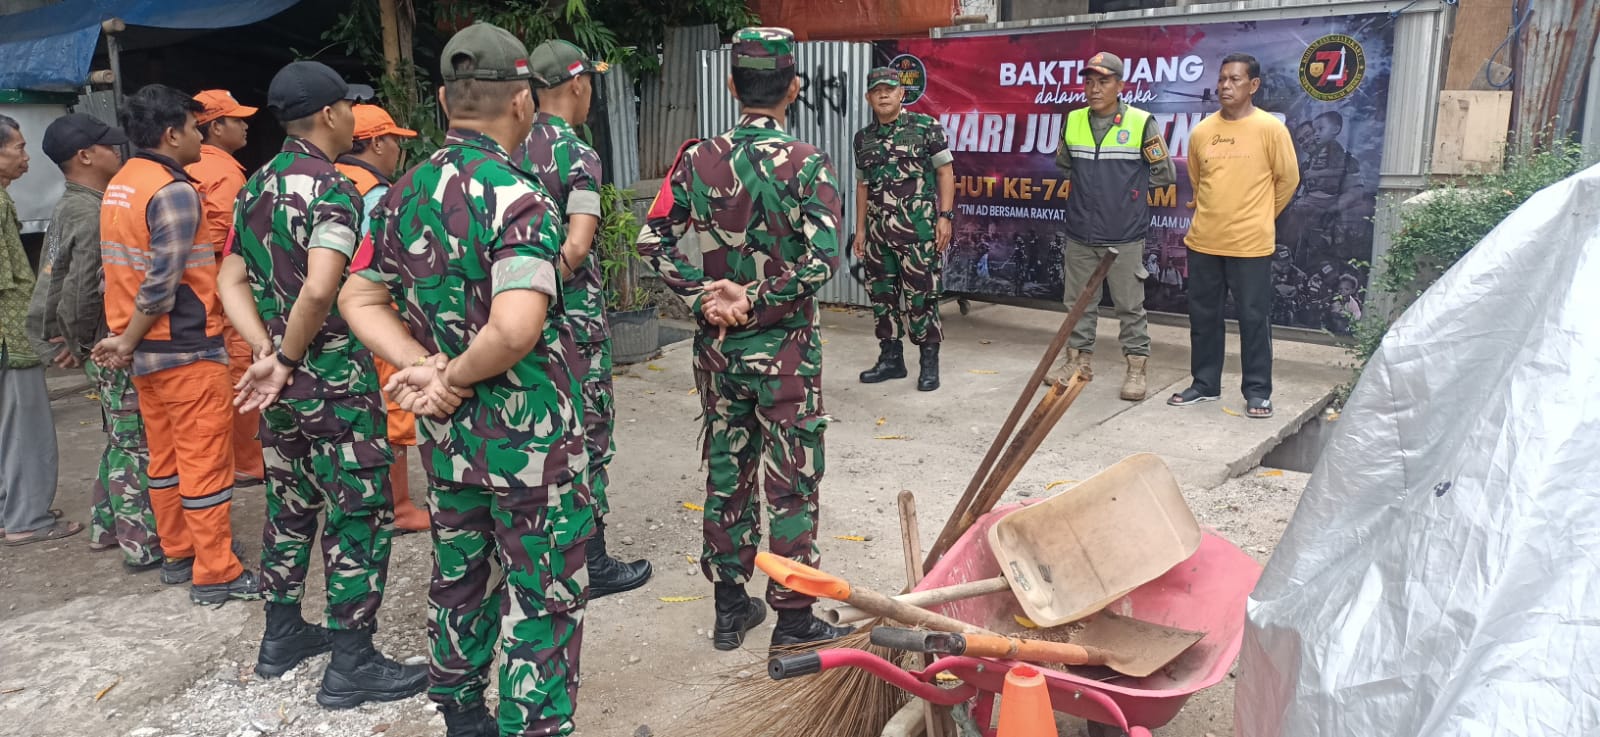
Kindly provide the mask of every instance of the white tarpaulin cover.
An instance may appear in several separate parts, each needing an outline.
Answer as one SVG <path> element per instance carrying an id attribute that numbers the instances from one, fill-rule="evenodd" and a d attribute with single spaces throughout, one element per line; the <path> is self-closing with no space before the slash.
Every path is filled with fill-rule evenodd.
<path id="1" fill-rule="evenodd" d="M 1241 737 L 1492 737 L 1600 735 L 1600 166 L 1541 191 L 1508 218 L 1406 311 L 1370 361 L 1250 602 L 1236 700 L 1236 733 Z"/>

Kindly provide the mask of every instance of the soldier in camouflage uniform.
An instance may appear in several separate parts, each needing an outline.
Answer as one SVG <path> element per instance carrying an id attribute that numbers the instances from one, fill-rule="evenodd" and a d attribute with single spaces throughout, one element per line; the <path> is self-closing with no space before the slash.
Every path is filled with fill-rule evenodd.
<path id="1" fill-rule="evenodd" d="M 107 334 L 101 284 L 103 273 L 100 251 L 99 213 L 104 191 L 121 164 L 119 146 L 129 141 L 124 133 L 82 113 L 63 116 L 52 122 L 43 136 L 43 149 L 66 177 L 65 190 L 52 215 L 45 240 L 46 254 L 28 315 L 28 331 L 40 356 L 63 368 L 81 363 L 101 402 L 103 425 L 107 438 L 94 487 L 91 514 L 91 550 L 122 548 L 125 568 L 135 572 L 158 568 L 164 560 L 148 495 L 149 452 L 137 396 L 128 370 L 104 367 L 88 359 L 94 345 Z"/>
<path id="2" fill-rule="evenodd" d="M 266 678 L 280 675 L 313 654 L 334 650 L 316 700 L 328 708 L 350 708 L 366 702 L 404 698 L 421 692 L 427 683 L 424 667 L 400 665 L 380 654 L 371 643 L 387 574 L 393 513 L 386 498 L 392 454 L 386 435 L 386 414 L 370 352 L 353 336 L 333 305 L 362 224 L 362 206 L 353 184 L 336 170 L 333 160 L 351 147 L 354 118 L 352 100 L 372 94 L 371 88 L 349 86 L 332 70 L 317 62 L 294 62 L 277 73 L 269 88 L 269 106 L 289 134 L 278 154 L 249 179 L 239 197 L 234 222 L 235 239 L 218 280 L 229 317 L 259 358 L 241 378 L 241 412 L 259 408 L 267 479 L 267 519 L 263 533 L 262 584 L 268 619 L 255 670 Z M 305 623 L 300 608 L 313 537 L 319 532 L 327 591 L 326 629 Z"/>
<path id="3" fill-rule="evenodd" d="M 942 338 L 939 305 L 943 254 L 951 240 L 954 211 L 953 160 L 942 125 L 931 116 L 902 110 L 904 93 L 898 71 L 882 67 L 869 72 L 866 97 L 877 119 L 856 133 L 853 140 L 856 165 L 856 229 L 853 248 L 865 267 L 880 347 L 877 363 L 858 377 L 863 384 L 907 377 L 902 345 L 902 313 L 908 318 L 911 341 L 920 347 L 919 391 L 931 391 L 939 388 L 939 348 Z"/>
<path id="4" fill-rule="evenodd" d="M 609 328 L 605 314 L 605 295 L 598 255 L 592 248 L 601 217 L 601 164 L 597 153 L 577 135 L 569 121 L 587 121 L 593 92 L 590 74 L 604 73 L 608 65 L 590 59 L 581 49 L 566 41 L 548 41 L 535 48 L 528 57 L 534 74 L 543 82 L 535 85 L 539 111 L 527 141 L 512 156 L 524 170 L 534 174 L 565 215 L 565 241 L 560 249 L 564 310 L 587 369 L 582 378 L 585 440 L 589 461 L 587 477 L 595 504 L 596 529 L 586 548 L 591 599 L 644 586 L 653 573 L 649 561 L 623 562 L 607 554 L 604 517 L 609 513 L 609 478 L 607 467 L 615 452 L 613 386 Z"/>
<path id="5" fill-rule="evenodd" d="M 584 366 L 563 302 L 558 263 L 563 239 L 560 209 L 533 176 L 516 165 L 507 153 L 525 142 L 535 115 L 526 47 L 506 30 L 477 23 L 456 34 L 442 51 L 443 101 L 452 123 L 443 147 L 395 183 L 371 215 L 370 264 L 344 287 L 340 302 L 358 336 L 381 357 L 401 368 L 386 388 L 404 408 L 416 413 L 431 491 L 435 565 L 430 592 L 430 697 L 441 705 L 450 737 L 489 735 L 565 735 L 573 733 L 584 610 L 588 597 L 585 543 L 595 530 L 595 507 L 587 484 L 580 377 Z M 500 657 L 498 731 L 484 704 L 490 665 Z"/>
<path id="6" fill-rule="evenodd" d="M 786 108 L 799 96 L 791 33 L 783 28 L 746 28 L 734 35 L 732 84 L 743 111 L 734 129 L 689 148 L 679 158 L 640 235 L 639 249 L 669 287 L 686 299 L 701 323 L 695 339 L 695 375 L 704 411 L 704 457 L 708 464 L 702 568 L 716 589 L 715 647 L 727 651 L 741 646 L 744 634 L 765 618 L 765 607 L 745 593 L 760 536 L 761 485 L 770 511 L 771 551 L 815 567 L 820 560 L 816 542 L 819 485 L 824 471 L 823 434 L 828 421 L 822 401 L 820 324 L 814 296 L 837 267 L 841 205 L 834 172 L 824 153 L 783 131 Z M 780 614 L 772 645 L 789 645 L 832 639 L 850 631 L 826 625 L 810 613 L 814 599 L 771 583 L 766 599 Z M 692 228 L 699 240 L 704 266 L 697 266 L 684 255 L 678 241 Z"/>

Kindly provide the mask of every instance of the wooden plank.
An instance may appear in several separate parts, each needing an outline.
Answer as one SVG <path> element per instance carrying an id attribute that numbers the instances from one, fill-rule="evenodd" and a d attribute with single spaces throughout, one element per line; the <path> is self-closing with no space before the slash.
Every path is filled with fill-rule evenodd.
<path id="1" fill-rule="evenodd" d="M 1497 172 L 1502 167 L 1512 104 L 1512 93 L 1508 91 L 1498 92 L 1453 90 L 1441 91 L 1431 172 L 1440 175 L 1460 175 Z"/>

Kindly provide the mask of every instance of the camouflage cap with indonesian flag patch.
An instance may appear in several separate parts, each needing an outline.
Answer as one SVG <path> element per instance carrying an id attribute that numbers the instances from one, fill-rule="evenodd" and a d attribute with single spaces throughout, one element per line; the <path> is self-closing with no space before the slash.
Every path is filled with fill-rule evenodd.
<path id="1" fill-rule="evenodd" d="M 529 59 L 533 72 L 542 82 L 542 86 L 553 87 L 586 73 L 605 74 L 609 69 L 608 63 L 591 59 L 584 51 L 572 43 L 561 40 L 544 41 L 529 54 Z"/>
<path id="2" fill-rule="evenodd" d="M 509 31 L 489 23 L 478 22 L 456 33 L 445 46 L 440 59 L 442 79 L 447 82 L 470 79 L 502 81 L 535 79 L 525 45 Z M 457 73 L 454 68 L 454 60 L 462 56 L 472 59 L 474 71 Z"/>
<path id="3" fill-rule="evenodd" d="M 732 49 L 733 55 L 733 66 L 740 68 L 769 70 L 789 68 L 795 66 L 794 49 L 794 35 L 789 29 L 780 27 L 747 27 L 736 32 L 733 37 Z"/>

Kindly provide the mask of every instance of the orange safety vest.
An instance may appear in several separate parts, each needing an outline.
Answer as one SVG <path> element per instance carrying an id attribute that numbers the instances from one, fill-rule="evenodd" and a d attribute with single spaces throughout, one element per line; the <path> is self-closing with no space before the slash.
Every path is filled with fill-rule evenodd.
<path id="1" fill-rule="evenodd" d="M 135 299 L 153 262 L 147 211 L 150 200 L 159 190 L 177 181 L 193 186 L 185 174 L 159 161 L 139 155 L 130 159 L 109 183 L 102 204 L 100 227 L 105 289 L 104 306 L 109 329 L 117 334 L 125 331 L 135 310 Z M 196 352 L 222 346 L 223 321 L 217 287 L 218 265 L 210 243 L 196 243 L 191 246 L 170 313 L 159 317 L 140 344 L 139 351 L 159 353 Z"/>
<path id="2" fill-rule="evenodd" d="M 223 257 L 225 242 L 232 225 L 235 202 L 240 191 L 246 183 L 244 169 L 231 154 L 213 145 L 203 144 L 200 160 L 186 167 L 185 172 L 195 184 L 202 197 L 203 217 L 196 241 L 211 245 L 218 261 Z"/>
<path id="3" fill-rule="evenodd" d="M 383 183 L 375 172 L 362 162 L 358 163 L 347 160 L 342 157 L 340 161 L 335 164 L 335 168 L 354 183 L 359 195 L 364 196 L 375 187 Z"/>

